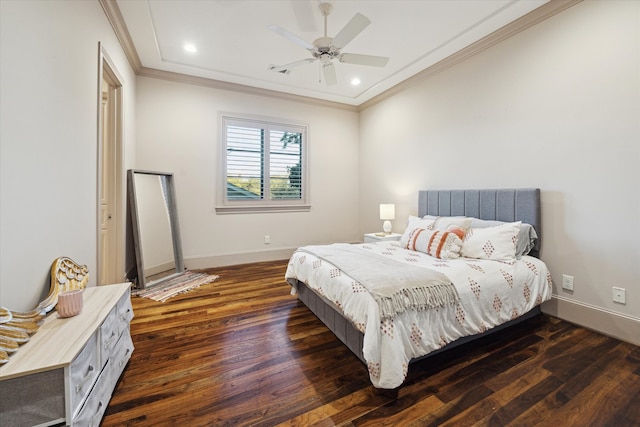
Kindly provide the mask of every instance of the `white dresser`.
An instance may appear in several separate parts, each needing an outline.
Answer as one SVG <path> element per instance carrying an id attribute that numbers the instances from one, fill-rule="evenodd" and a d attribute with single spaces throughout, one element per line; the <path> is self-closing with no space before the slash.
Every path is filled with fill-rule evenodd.
<path id="1" fill-rule="evenodd" d="M 59 318 L 56 311 L 51 312 L 31 339 L 12 355 L 8 363 L 0 367 L 0 426 L 26 426 L 63 424 L 86 427 L 99 425 L 117 382 L 134 349 L 129 328 L 133 313 L 130 297 L 130 283 L 85 288 L 83 295 L 83 310 L 79 315 L 69 318 Z"/>

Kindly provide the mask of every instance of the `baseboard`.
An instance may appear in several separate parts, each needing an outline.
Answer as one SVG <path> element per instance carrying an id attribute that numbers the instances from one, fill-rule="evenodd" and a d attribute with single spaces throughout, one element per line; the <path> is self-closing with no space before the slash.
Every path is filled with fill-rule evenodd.
<path id="1" fill-rule="evenodd" d="M 640 318 L 630 316 L 580 302 L 553 294 L 552 299 L 542 304 L 542 312 L 549 315 L 556 317 L 581 326 L 635 345 L 640 345 Z"/>
<path id="2" fill-rule="evenodd" d="M 279 249 L 260 251 L 236 253 L 203 257 L 199 257 L 189 258 L 184 260 L 187 269 L 202 269 L 242 264 L 258 262 L 284 260 L 289 259 L 297 248 L 281 248 Z"/>

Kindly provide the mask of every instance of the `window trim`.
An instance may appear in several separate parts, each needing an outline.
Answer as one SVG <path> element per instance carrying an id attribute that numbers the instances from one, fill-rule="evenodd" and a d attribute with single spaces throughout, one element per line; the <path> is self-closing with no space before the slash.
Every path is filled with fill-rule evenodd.
<path id="1" fill-rule="evenodd" d="M 217 189 L 217 201 L 215 209 L 217 214 L 256 213 L 279 212 L 305 212 L 310 211 L 309 180 L 308 154 L 309 150 L 309 128 L 307 124 L 296 123 L 289 120 L 264 116 L 251 115 L 232 113 L 219 113 L 218 154 Z M 257 200 L 228 200 L 226 196 L 227 182 L 227 158 L 226 129 L 229 122 L 245 122 L 249 124 L 264 124 L 265 128 L 276 129 L 294 129 L 298 132 L 303 134 L 303 143 L 301 157 L 302 174 L 301 199 L 272 200 L 267 197 Z"/>

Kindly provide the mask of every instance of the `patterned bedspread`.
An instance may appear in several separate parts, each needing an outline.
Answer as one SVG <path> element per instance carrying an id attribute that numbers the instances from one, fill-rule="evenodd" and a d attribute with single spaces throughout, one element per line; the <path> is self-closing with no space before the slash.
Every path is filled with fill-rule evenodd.
<path id="1" fill-rule="evenodd" d="M 380 388 L 394 388 L 400 386 L 406 377 L 409 361 L 413 358 L 423 356 L 461 337 L 477 334 L 520 316 L 551 297 L 551 277 L 545 264 L 539 259 L 527 256 L 511 263 L 495 261 L 463 258 L 452 260 L 437 259 L 423 253 L 403 249 L 397 241 L 359 244 L 363 248 L 397 261 L 400 269 L 403 264 L 433 269 L 446 275 L 456 286 L 460 301 L 457 305 L 419 311 L 410 310 L 382 322 L 378 308 L 372 297 L 363 286 L 336 267 L 306 251 L 296 251 L 290 259 L 285 278 L 299 280 L 333 303 L 354 326 L 364 334 L 363 353 L 373 385 Z"/>

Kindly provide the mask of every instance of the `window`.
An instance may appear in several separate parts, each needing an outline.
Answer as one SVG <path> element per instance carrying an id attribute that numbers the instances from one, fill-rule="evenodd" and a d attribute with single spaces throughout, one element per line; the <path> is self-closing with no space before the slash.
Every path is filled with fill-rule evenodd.
<path id="1" fill-rule="evenodd" d="M 306 126 L 273 122 L 254 118 L 244 118 L 221 115 L 221 153 L 222 165 L 220 193 L 222 197 L 216 210 L 220 213 L 245 212 L 308 210 L 306 154 L 308 147 Z"/>

